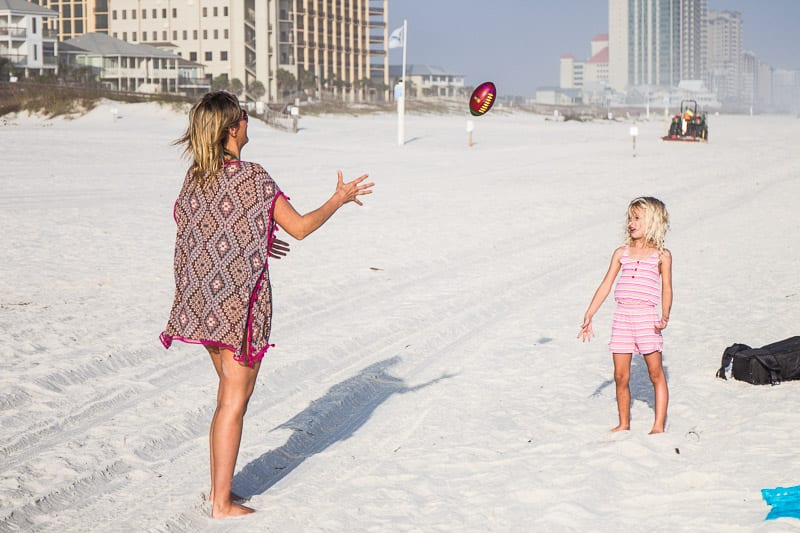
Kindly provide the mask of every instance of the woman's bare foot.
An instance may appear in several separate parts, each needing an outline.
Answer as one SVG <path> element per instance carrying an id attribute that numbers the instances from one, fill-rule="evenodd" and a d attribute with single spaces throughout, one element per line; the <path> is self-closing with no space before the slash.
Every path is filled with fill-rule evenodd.
<path id="1" fill-rule="evenodd" d="M 649 433 L 650 435 L 663 433 L 665 429 L 661 428 L 653 427 Z"/>
<path id="2" fill-rule="evenodd" d="M 215 519 L 247 515 L 255 512 L 255 510 L 249 507 L 236 503 L 230 502 L 228 506 L 222 505 L 212 505 L 211 517 Z"/>
<path id="3" fill-rule="evenodd" d="M 630 430 L 630 428 L 629 426 L 625 426 L 620 424 L 621 425 L 619 425 L 611 430 L 611 432 L 615 432 L 626 431 Z"/>
<path id="4" fill-rule="evenodd" d="M 232 502 L 241 501 L 245 501 L 248 499 L 246 498 L 241 496 L 232 491 L 230 493 L 230 499 Z M 214 497 L 213 491 L 210 491 L 208 498 L 208 502 L 213 502 L 213 495 Z"/>

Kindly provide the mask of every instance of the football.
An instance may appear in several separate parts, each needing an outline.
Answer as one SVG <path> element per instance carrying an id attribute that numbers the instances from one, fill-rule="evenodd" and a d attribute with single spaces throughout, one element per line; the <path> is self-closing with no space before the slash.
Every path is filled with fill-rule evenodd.
<path id="1" fill-rule="evenodd" d="M 475 90 L 472 93 L 469 105 L 471 114 L 475 116 L 480 116 L 485 114 L 492 106 L 496 98 L 496 88 L 493 82 L 484 82 L 477 86 Z"/>

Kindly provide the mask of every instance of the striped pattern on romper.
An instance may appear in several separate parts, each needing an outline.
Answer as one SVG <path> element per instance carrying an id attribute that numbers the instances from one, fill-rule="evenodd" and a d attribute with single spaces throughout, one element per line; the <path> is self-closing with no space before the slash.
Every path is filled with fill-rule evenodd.
<path id="1" fill-rule="evenodd" d="M 661 334 L 654 329 L 660 318 L 656 307 L 660 300 L 661 284 L 659 268 L 659 257 L 657 252 L 645 259 L 637 260 L 630 257 L 627 246 L 621 258 L 621 269 L 613 297 L 618 304 L 613 317 L 612 336 L 608 346 L 613 353 L 649 353 L 662 350 L 663 342 Z"/>
<path id="2" fill-rule="evenodd" d="M 621 271 L 615 288 L 614 299 L 618 303 L 639 305 L 643 304 L 656 305 L 660 302 L 661 286 L 658 251 L 654 252 L 650 257 L 640 260 L 630 258 L 628 246 L 620 259 Z"/>

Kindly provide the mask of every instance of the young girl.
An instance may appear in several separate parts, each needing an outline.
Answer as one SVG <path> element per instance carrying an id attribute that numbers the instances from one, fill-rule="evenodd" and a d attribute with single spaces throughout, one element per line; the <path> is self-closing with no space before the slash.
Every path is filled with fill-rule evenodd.
<path id="1" fill-rule="evenodd" d="M 611 263 L 585 314 L 578 337 L 587 342 L 593 337 L 592 318 L 607 297 L 617 274 L 621 272 L 614 294 L 617 305 L 613 318 L 612 333 L 609 347 L 613 355 L 619 423 L 612 431 L 630 430 L 630 367 L 633 353 L 642 353 L 654 388 L 655 406 L 655 419 L 650 434 L 664 432 L 668 402 L 668 388 L 662 365 L 662 331 L 667 327 L 672 303 L 671 254 L 664 246 L 664 237 L 669 227 L 669 217 L 664 204 L 654 197 L 638 197 L 630 202 L 627 213 L 625 245 L 618 248 L 613 252 Z M 660 318 L 658 312 L 659 296 L 661 305 Z"/>

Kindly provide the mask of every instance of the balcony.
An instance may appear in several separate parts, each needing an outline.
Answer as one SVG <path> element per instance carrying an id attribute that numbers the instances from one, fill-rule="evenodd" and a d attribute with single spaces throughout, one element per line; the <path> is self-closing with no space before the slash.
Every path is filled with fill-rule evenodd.
<path id="1" fill-rule="evenodd" d="M 10 61 L 13 66 L 18 67 L 26 67 L 27 63 L 28 56 L 21 54 L 13 54 L 1 53 L 0 57 L 4 58 Z"/>
<path id="2" fill-rule="evenodd" d="M 25 27 L 9 26 L 0 27 L 0 37 L 10 37 L 13 39 L 25 39 L 27 35 L 27 31 Z"/>

